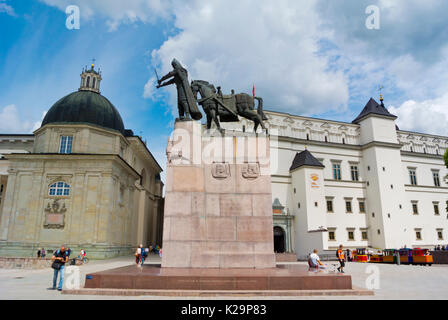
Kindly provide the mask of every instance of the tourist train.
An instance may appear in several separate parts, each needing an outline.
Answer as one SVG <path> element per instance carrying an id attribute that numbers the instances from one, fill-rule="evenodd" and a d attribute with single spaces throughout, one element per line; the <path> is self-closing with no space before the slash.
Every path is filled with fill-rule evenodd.
<path id="1" fill-rule="evenodd" d="M 418 248 L 412 249 L 408 248 L 394 249 L 385 249 L 375 254 L 369 255 L 366 248 L 359 248 L 352 251 L 353 258 L 353 262 L 374 263 L 387 263 L 398 264 L 397 260 L 399 256 L 399 264 L 422 265 L 427 265 L 431 266 L 434 262 L 433 256 L 430 253 L 429 249 L 424 249 Z"/>

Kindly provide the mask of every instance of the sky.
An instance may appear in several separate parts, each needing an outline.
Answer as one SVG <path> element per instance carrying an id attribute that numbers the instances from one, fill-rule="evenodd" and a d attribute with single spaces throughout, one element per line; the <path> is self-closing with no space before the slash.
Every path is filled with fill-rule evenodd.
<path id="1" fill-rule="evenodd" d="M 257 95 L 263 97 L 265 109 L 334 120 L 351 122 L 360 112 L 371 96 L 378 101 L 380 84 L 389 111 L 398 116 L 397 123 L 400 129 L 448 136 L 448 1 L 442 0 L 275 0 L 126 0 L 0 0 L 0 133 L 30 133 L 39 127 L 44 115 L 57 100 L 79 88 L 81 69 L 94 61 L 104 74 L 100 92 L 118 108 L 126 127 L 141 135 L 160 164 L 165 167 L 165 150 L 176 113 L 174 87 L 156 90 L 155 67 L 160 75 L 170 71 L 170 61 L 175 57 L 187 67 L 191 79 L 206 80 L 222 87 L 225 94 L 234 91 L 251 93 L 253 85 Z M 69 5 L 79 6 L 81 28 L 69 30 L 66 25 L 67 15 L 66 10 Z M 375 6 L 375 16 L 368 6 Z"/>

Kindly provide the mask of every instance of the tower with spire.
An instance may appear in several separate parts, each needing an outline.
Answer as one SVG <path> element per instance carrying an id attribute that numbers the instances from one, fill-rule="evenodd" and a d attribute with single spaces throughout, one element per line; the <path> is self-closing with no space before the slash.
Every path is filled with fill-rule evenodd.
<path id="1" fill-rule="evenodd" d="M 93 61 L 91 65 L 91 68 L 89 70 L 87 67 L 83 68 L 81 75 L 81 84 L 79 90 L 80 91 L 91 91 L 100 94 L 100 83 L 102 79 L 101 72 L 101 70 L 96 71 L 94 61 Z"/>
<path id="2" fill-rule="evenodd" d="M 389 112 L 385 106 L 382 93 L 380 93 L 380 104 L 371 98 L 353 123 L 360 125 L 360 134 L 362 149 L 362 158 L 366 160 L 366 168 L 364 178 L 366 182 L 367 205 L 368 209 L 369 239 L 373 247 L 382 248 L 399 248 L 405 245 L 401 241 L 409 238 L 409 231 L 404 218 L 410 209 L 407 203 L 403 202 L 406 197 L 402 172 L 403 171 L 400 151 L 402 146 L 398 141 L 395 122 L 397 117 Z"/>

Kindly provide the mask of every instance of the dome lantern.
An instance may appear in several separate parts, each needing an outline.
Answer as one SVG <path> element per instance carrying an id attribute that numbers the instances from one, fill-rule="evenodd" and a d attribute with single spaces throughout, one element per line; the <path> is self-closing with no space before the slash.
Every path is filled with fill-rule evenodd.
<path id="1" fill-rule="evenodd" d="M 103 128 L 115 130 L 125 135 L 125 131 L 122 119 L 118 111 L 112 103 L 105 97 L 100 94 L 99 86 L 102 79 L 100 70 L 96 71 L 93 63 L 90 69 L 84 68 L 81 75 L 81 85 L 79 90 L 67 95 L 56 102 L 49 110 L 43 119 L 41 128 L 48 124 L 88 124 L 98 126 Z"/>
<path id="2" fill-rule="evenodd" d="M 100 70 L 96 71 L 94 63 L 92 63 L 90 69 L 85 68 L 82 72 L 80 76 L 81 76 L 81 84 L 79 90 L 80 91 L 90 91 L 98 93 L 100 93 L 100 83 L 102 79 Z"/>

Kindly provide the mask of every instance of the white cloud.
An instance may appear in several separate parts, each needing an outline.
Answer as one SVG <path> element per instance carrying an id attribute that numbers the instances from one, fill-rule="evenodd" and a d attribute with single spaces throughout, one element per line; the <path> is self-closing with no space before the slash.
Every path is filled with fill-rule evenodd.
<path id="1" fill-rule="evenodd" d="M 331 34 L 319 27 L 320 21 L 314 7 L 316 0 L 287 0 L 274 2 L 270 0 L 250 1 L 233 0 L 229 1 L 193 1 L 129 0 L 125 2 L 120 0 L 93 0 L 88 2 L 79 0 L 40 0 L 64 10 L 68 4 L 80 5 L 81 18 L 90 19 L 104 15 L 111 30 L 115 30 L 122 23 L 145 22 L 154 23 L 157 19 L 172 20 L 179 32 L 165 41 L 161 47 L 153 52 L 153 64 L 162 65 L 162 71 L 168 71 L 172 58 L 176 57 L 186 65 L 192 79 L 201 79 L 210 81 L 223 87 L 224 93 L 234 89 L 238 92 L 250 92 L 254 83 L 256 87 L 256 93 L 264 98 L 267 108 L 300 113 L 315 113 L 345 108 L 348 98 L 348 82 L 343 71 L 329 68 L 328 55 L 319 55 L 318 41 L 323 37 L 331 37 Z M 144 89 L 144 97 L 153 97 L 154 93 L 150 79 Z"/>
<path id="2" fill-rule="evenodd" d="M 133 23 L 138 21 L 143 22 L 155 22 L 158 18 L 169 19 L 169 10 L 171 1 L 167 0 L 94 0 L 90 1 L 80 0 L 39 0 L 49 5 L 54 6 L 65 12 L 66 7 L 70 5 L 76 5 L 80 7 L 80 13 L 81 19 L 89 20 L 98 17 L 106 17 L 110 32 L 116 30 L 121 23 Z"/>
<path id="3" fill-rule="evenodd" d="M 151 77 L 147 82 L 144 87 L 144 91 L 143 96 L 145 98 L 153 99 L 156 93 L 156 81 L 155 77 Z"/>
<path id="4" fill-rule="evenodd" d="M 355 79 L 351 84 L 351 95 L 367 95 L 380 83 L 386 84 L 386 90 L 393 92 L 397 90 L 401 93 L 399 99 L 425 100 L 429 98 L 439 97 L 448 90 L 448 74 L 439 71 L 448 69 L 448 61 L 447 57 L 448 49 L 448 25 L 446 21 L 446 13 L 448 9 L 448 2 L 443 0 L 431 0 L 427 1 L 411 0 L 381 0 L 375 1 L 369 0 L 347 1 L 343 3 L 336 1 L 319 0 L 318 11 L 326 26 L 334 31 L 334 42 L 350 77 Z M 379 30 L 368 30 L 365 26 L 365 21 L 368 15 L 364 11 L 367 6 L 374 4 L 380 8 L 380 16 L 381 26 Z"/>
<path id="5" fill-rule="evenodd" d="M 390 107 L 388 111 L 398 116 L 396 122 L 400 129 L 448 136 L 448 92 L 439 98 L 429 100 L 419 101 L 410 100 L 406 101 L 398 107 Z"/>
<path id="6" fill-rule="evenodd" d="M 16 16 L 16 14 L 13 7 L 7 4 L 6 5 L 6 0 L 0 0 L 0 13 L 4 12 L 5 13 L 11 16 Z"/>
<path id="7" fill-rule="evenodd" d="M 191 79 L 203 79 L 222 86 L 225 93 L 231 90 L 250 92 L 255 83 L 256 93 L 265 99 L 266 108 L 305 114 L 317 114 L 332 110 L 344 111 L 349 95 L 356 101 L 366 102 L 380 83 L 384 85 L 386 101 L 400 106 L 394 109 L 400 117 L 398 121 L 400 127 L 431 132 L 435 129 L 424 110 L 437 114 L 435 121 L 446 118 L 440 117 L 448 89 L 448 64 L 448 25 L 446 21 L 448 2 L 443 0 L 376 0 L 363 0 L 346 2 L 322 0 L 259 0 L 205 1 L 155 0 L 90 0 L 40 0 L 64 11 L 68 4 L 80 5 L 82 19 L 104 18 L 112 31 L 122 23 L 151 23 L 163 21 L 169 29 L 173 24 L 177 32 L 152 53 L 153 61 L 164 72 L 168 72 L 173 57 L 178 58 L 189 70 Z M 381 30 L 368 30 L 365 26 L 366 15 L 365 8 L 372 4 L 380 6 Z M 163 92 L 169 92 L 169 100 L 175 114 L 175 91 L 172 87 L 156 92 L 152 77 L 144 87 L 144 97 L 154 99 Z M 413 118 L 410 109 L 421 115 Z M 438 133 L 445 132 L 441 125 L 437 129 Z"/>
<path id="8" fill-rule="evenodd" d="M 183 63 L 189 71 L 191 79 L 202 79 L 223 87 L 224 94 L 234 89 L 238 92 L 250 92 L 254 83 L 257 95 L 264 97 L 266 108 L 299 113 L 317 113 L 345 107 L 348 97 L 348 82 L 342 70 L 330 70 L 327 55 L 319 55 L 318 41 L 323 37 L 331 37 L 331 34 L 319 28 L 320 21 L 314 7 L 315 1 L 274 1 L 267 0 L 254 2 L 250 1 L 237 1 L 215 2 L 191 1 L 186 4 L 180 3 L 174 8 L 175 26 L 181 30 L 176 36 L 171 37 L 157 50 L 153 52 L 154 62 L 161 64 L 164 72 L 169 71 L 171 60 L 175 57 Z"/>
<path id="9" fill-rule="evenodd" d="M 40 127 L 41 121 L 33 122 L 29 120 L 25 120 L 15 105 L 9 105 L 0 110 L 0 133 L 31 133 L 36 129 Z"/>

